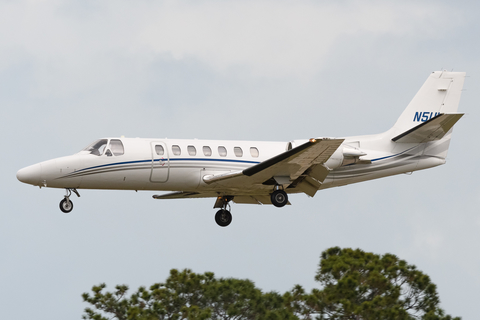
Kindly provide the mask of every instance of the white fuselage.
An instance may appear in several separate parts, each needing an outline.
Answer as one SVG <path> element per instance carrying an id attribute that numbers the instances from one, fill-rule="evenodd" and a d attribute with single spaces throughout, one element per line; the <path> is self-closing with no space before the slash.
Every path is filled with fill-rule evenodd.
<path id="1" fill-rule="evenodd" d="M 203 177 L 243 170 L 271 158 L 306 141 L 279 142 L 165 139 L 113 138 L 123 144 L 123 153 L 116 155 L 109 151 L 111 138 L 100 154 L 93 154 L 85 150 L 73 155 L 50 160 L 23 169 L 17 174 L 19 180 L 35 185 L 46 187 L 74 189 L 106 189 L 216 192 L 221 195 L 226 194 L 246 194 L 271 193 L 272 187 L 267 185 L 247 187 L 237 190 L 225 188 L 221 183 L 206 184 Z M 327 167 L 333 169 L 319 189 L 323 189 L 427 168 L 442 164 L 444 160 L 437 157 L 420 156 L 424 153 L 424 145 L 412 144 L 396 144 L 383 137 L 390 135 L 387 133 L 377 135 L 346 138 L 344 143 L 326 163 Z M 370 160 L 371 164 L 353 164 L 349 162 L 349 154 L 359 150 L 365 154 L 360 160 Z M 164 153 L 157 152 L 160 145 Z M 294 189 L 286 192 L 300 192 Z"/>

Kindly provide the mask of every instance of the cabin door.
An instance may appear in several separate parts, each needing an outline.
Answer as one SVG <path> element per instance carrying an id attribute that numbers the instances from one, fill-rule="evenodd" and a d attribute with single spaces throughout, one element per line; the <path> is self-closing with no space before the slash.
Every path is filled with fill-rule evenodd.
<path id="1" fill-rule="evenodd" d="M 160 141 L 151 142 L 151 148 L 152 158 L 151 169 L 150 182 L 159 183 L 163 183 L 168 181 L 169 175 L 169 158 L 168 151 L 167 147 L 165 143 Z"/>

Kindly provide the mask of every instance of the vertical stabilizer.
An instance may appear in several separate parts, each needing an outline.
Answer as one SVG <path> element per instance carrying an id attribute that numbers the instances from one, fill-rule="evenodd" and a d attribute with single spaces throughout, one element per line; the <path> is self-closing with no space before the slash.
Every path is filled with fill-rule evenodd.
<path id="1" fill-rule="evenodd" d="M 425 122 L 442 113 L 456 113 L 458 107 L 466 73 L 464 72 L 458 72 L 436 71 L 431 74 L 396 122 L 393 128 L 393 135 L 395 136 L 407 131 Z"/>

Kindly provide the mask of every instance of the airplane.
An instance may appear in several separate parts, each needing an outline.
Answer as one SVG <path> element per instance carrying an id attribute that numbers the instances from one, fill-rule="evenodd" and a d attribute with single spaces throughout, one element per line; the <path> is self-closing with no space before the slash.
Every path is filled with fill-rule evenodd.
<path id="1" fill-rule="evenodd" d="M 97 140 L 76 154 L 46 161 L 20 169 L 16 176 L 19 181 L 36 186 L 66 189 L 66 194 L 60 203 L 61 212 L 68 213 L 73 210 L 72 191 L 80 198 L 79 189 L 97 189 L 171 191 L 165 194 L 153 195 L 155 199 L 215 198 L 214 209 L 219 209 L 215 215 L 215 222 L 222 227 L 228 226 L 232 220 L 230 202 L 252 204 L 272 204 L 278 208 L 289 204 L 289 194 L 304 193 L 311 197 L 321 190 L 434 167 L 445 163 L 453 126 L 465 114 L 457 112 L 466 72 L 437 71 L 430 74 L 426 81 L 391 128 L 387 131 L 379 134 L 336 138 L 321 137 L 283 142 L 168 139 L 114 138 L 105 138 Z"/>

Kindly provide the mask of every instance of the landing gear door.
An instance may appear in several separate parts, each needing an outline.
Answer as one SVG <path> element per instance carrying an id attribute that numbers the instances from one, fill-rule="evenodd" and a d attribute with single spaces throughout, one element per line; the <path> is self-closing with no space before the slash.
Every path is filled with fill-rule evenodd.
<path id="1" fill-rule="evenodd" d="M 168 151 L 167 147 L 165 143 L 160 141 L 151 142 L 152 161 L 151 168 L 150 182 L 155 183 L 163 183 L 168 181 L 169 175 L 169 158 Z"/>

